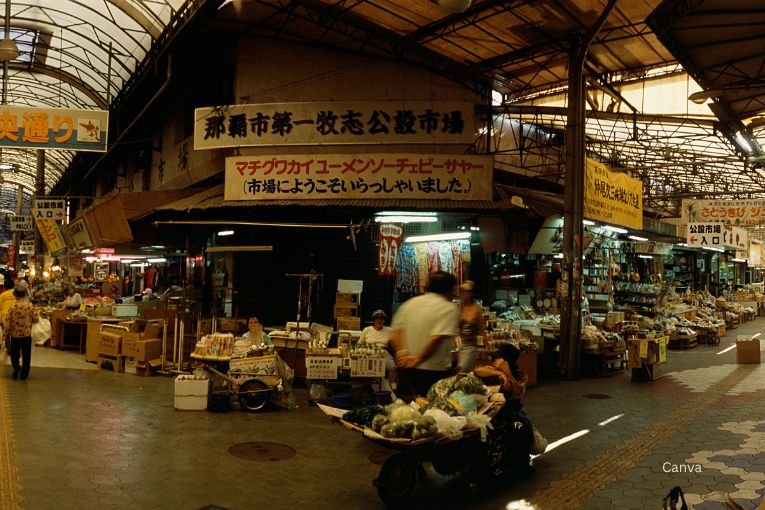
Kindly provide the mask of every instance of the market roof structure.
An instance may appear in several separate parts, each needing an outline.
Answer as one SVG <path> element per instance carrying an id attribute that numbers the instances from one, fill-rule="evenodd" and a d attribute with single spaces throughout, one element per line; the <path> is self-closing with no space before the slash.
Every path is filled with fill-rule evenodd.
<path id="1" fill-rule="evenodd" d="M 534 124 L 552 143 L 536 145 L 544 157 L 561 150 L 563 118 L 560 110 L 527 107 L 549 94 L 566 90 L 569 53 L 605 9 L 608 0 L 473 0 L 463 13 L 448 12 L 445 0 L 11 0 L 10 33 L 22 52 L 10 65 L 8 103 L 15 104 L 119 109 L 144 74 L 192 18 L 202 19 L 205 29 L 298 42 L 415 64 L 450 78 L 488 97 L 491 90 L 501 94 L 508 121 Z M 620 0 L 596 36 L 585 63 L 589 89 L 610 99 L 591 102 L 587 131 L 589 154 L 643 177 L 651 205 L 671 216 L 679 196 L 751 196 L 763 188 L 764 179 L 755 171 L 758 163 L 734 145 L 736 121 L 760 111 L 761 97 L 751 86 L 762 80 L 763 67 L 754 65 L 763 53 L 755 47 L 765 6 L 760 2 Z M 706 90 L 719 86 L 743 88 L 712 99 L 714 105 L 727 100 L 735 124 L 728 124 L 711 115 L 662 116 L 629 102 L 622 93 L 625 84 L 684 74 L 681 64 L 699 66 L 688 71 Z M 15 172 L 1 171 L 6 183 L 20 183 L 29 188 L 33 181 L 35 158 L 28 150 L 4 150 L 0 162 L 12 162 Z M 49 151 L 46 184 L 48 190 L 71 164 L 72 153 Z M 498 168 L 531 173 L 535 167 L 521 168 L 500 148 L 492 147 L 498 154 Z M 560 161 L 539 173 L 545 179 L 560 180 Z M 743 47 L 735 44 L 734 24 L 747 39 Z M 748 73 L 749 81 L 722 80 L 726 75 Z M 687 28 L 700 12 L 708 20 Z M 687 58 L 676 50 L 684 44 L 689 48 Z M 713 55 L 729 57 L 730 62 L 714 61 Z M 719 49 L 716 38 L 730 37 Z M 112 131 L 111 144 L 121 134 Z"/>

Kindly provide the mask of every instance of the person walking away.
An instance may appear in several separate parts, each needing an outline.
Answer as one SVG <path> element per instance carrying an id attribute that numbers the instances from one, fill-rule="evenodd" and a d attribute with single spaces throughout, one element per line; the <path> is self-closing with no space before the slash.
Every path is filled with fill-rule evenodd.
<path id="1" fill-rule="evenodd" d="M 405 377 L 410 390 L 417 395 L 426 395 L 431 385 L 437 381 L 450 375 L 452 364 L 451 350 L 459 327 L 459 310 L 451 300 L 454 294 L 456 283 L 455 277 L 450 273 L 439 271 L 430 275 L 426 293 L 412 298 L 402 304 L 393 317 L 391 339 L 395 352 L 397 366 L 406 372 L 399 374 L 399 391 L 403 390 Z"/>
<path id="2" fill-rule="evenodd" d="M 23 381 L 28 377 L 31 365 L 31 329 L 33 324 L 39 320 L 39 313 L 27 298 L 27 288 L 17 284 L 12 291 L 16 301 L 10 308 L 3 326 L 5 340 L 10 342 L 10 356 L 13 369 L 13 380 L 20 376 Z"/>
<path id="3" fill-rule="evenodd" d="M 485 337 L 485 325 L 483 317 L 483 309 L 474 298 L 475 294 L 474 289 L 475 285 L 473 281 L 467 280 L 460 287 L 460 347 L 458 361 L 458 368 L 457 373 L 461 376 L 473 371 L 476 362 L 478 345 L 478 337 Z"/>
<path id="4" fill-rule="evenodd" d="M 13 304 L 15 303 L 16 299 L 13 295 L 13 290 L 15 285 L 10 275 L 4 278 L 3 285 L 4 291 L 0 293 L 0 324 L 4 324 L 8 312 Z M 5 338 L 4 334 L 3 338 Z"/>

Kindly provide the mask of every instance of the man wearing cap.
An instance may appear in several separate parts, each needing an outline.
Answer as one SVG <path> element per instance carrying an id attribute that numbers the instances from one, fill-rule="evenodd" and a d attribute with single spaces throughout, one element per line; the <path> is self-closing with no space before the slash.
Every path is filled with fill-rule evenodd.
<path id="1" fill-rule="evenodd" d="M 391 340 L 396 350 L 397 367 L 407 370 L 406 374 L 408 383 L 417 395 L 426 395 L 428 390 L 433 383 L 450 375 L 452 362 L 451 349 L 459 327 L 459 310 L 451 300 L 454 294 L 456 283 L 454 275 L 441 271 L 431 273 L 426 293 L 410 299 L 401 305 L 393 319 Z M 401 379 L 403 384 L 403 373 Z"/>
<path id="2" fill-rule="evenodd" d="M 391 333 L 391 328 L 385 325 L 385 320 L 388 316 L 383 310 L 377 309 L 372 314 L 373 325 L 364 328 L 359 338 L 359 342 L 363 341 L 369 344 L 375 344 L 381 346 L 384 350 L 389 350 Z M 395 389 L 396 380 L 395 367 L 395 362 L 389 351 L 386 361 L 386 370 L 391 386 Z"/>

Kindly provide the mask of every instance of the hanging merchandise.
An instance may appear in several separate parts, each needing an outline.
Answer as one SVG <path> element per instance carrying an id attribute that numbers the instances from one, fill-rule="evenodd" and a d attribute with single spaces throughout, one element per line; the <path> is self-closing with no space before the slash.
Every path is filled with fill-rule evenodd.
<path id="1" fill-rule="evenodd" d="M 445 271 L 454 274 L 458 282 L 461 282 L 465 273 L 465 265 L 470 263 L 471 259 L 469 241 L 463 240 L 454 240 L 450 241 L 436 241 L 405 244 L 400 250 L 396 264 L 396 287 L 401 294 L 411 294 L 424 293 L 429 274 L 436 271 Z"/>
<path id="2" fill-rule="evenodd" d="M 382 276 L 389 275 L 394 275 L 396 271 L 395 265 L 398 254 L 402 244 L 403 232 L 403 224 L 385 223 L 381 223 L 379 227 L 378 267 L 378 275 Z"/>

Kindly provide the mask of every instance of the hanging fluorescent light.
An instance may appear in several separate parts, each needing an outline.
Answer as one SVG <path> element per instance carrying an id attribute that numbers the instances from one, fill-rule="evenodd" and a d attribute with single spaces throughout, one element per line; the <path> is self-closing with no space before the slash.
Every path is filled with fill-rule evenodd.
<path id="1" fill-rule="evenodd" d="M 220 231 L 216 234 L 220 237 L 225 236 L 229 236 L 234 235 L 235 231 L 233 230 L 222 230 L 224 231 Z"/>
<path id="2" fill-rule="evenodd" d="M 634 235 L 629 235 L 628 238 L 632 240 L 639 241 L 648 241 L 648 239 L 646 238 Z"/>
<path id="3" fill-rule="evenodd" d="M 143 263 L 138 263 L 136 264 L 130 264 L 130 267 L 137 268 L 143 268 L 145 264 Z"/>
<path id="4" fill-rule="evenodd" d="M 747 262 L 747 260 L 742 258 L 733 258 L 732 261 L 734 262 L 738 262 L 743 263 Z"/>
<path id="5" fill-rule="evenodd" d="M 610 231 L 623 234 L 627 234 L 628 230 L 618 227 L 607 225 L 603 227 L 603 228 Z"/>
<path id="6" fill-rule="evenodd" d="M 562 253 L 558 253 L 553 256 L 553 258 L 557 259 L 561 259 L 563 258 L 563 254 Z"/>
<path id="7" fill-rule="evenodd" d="M 710 247 L 704 246 L 706 247 L 701 247 L 705 250 L 719 252 L 724 253 L 725 250 L 720 248 L 714 247 Z"/>
<path id="8" fill-rule="evenodd" d="M 409 215 L 395 216 L 390 216 L 386 215 L 384 216 L 375 216 L 375 222 L 380 223 L 432 223 L 437 221 L 437 216 L 413 216 Z"/>
<path id="9" fill-rule="evenodd" d="M 646 255 L 640 254 L 642 255 L 638 255 L 639 258 L 646 259 L 653 259 L 653 256 L 651 255 Z"/>
<path id="10" fill-rule="evenodd" d="M 162 257 L 158 258 L 151 258 L 147 259 L 147 262 L 152 263 L 162 263 L 166 262 L 166 258 Z"/>
<path id="11" fill-rule="evenodd" d="M 416 236 L 411 236 L 405 239 L 406 244 L 407 243 L 426 242 L 430 241 L 453 240 L 468 239 L 472 236 L 470 232 L 459 232 L 457 233 L 449 233 L 428 235 Z"/>
<path id="12" fill-rule="evenodd" d="M 686 247 L 688 246 L 687 243 L 677 243 L 676 245 L 680 247 Z"/>
<path id="13" fill-rule="evenodd" d="M 595 222 L 590 220 L 584 219 L 583 218 L 582 222 L 584 225 L 593 226 L 595 225 Z"/>
<path id="14" fill-rule="evenodd" d="M 744 135 L 740 131 L 735 134 L 735 140 L 739 148 L 748 154 L 750 154 L 754 151 L 751 145 Z"/>
<path id="15" fill-rule="evenodd" d="M 122 259 L 121 262 L 122 264 L 126 264 L 130 265 L 139 261 L 135 260 L 128 260 Z"/>
<path id="16" fill-rule="evenodd" d="M 433 212 L 417 211 L 381 211 L 376 213 L 375 212 L 375 216 L 437 216 L 437 213 Z"/>

